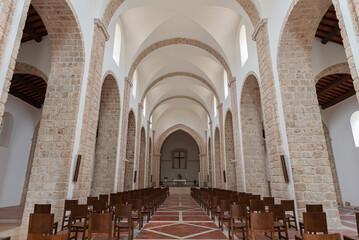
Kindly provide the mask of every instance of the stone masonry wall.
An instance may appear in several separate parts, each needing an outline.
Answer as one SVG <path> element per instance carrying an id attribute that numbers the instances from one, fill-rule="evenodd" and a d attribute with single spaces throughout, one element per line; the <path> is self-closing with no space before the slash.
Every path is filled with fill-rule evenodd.
<path id="1" fill-rule="evenodd" d="M 131 111 L 128 118 L 128 127 L 127 136 L 126 155 L 126 159 L 129 161 L 125 163 L 125 170 L 124 189 L 125 191 L 132 190 L 133 177 L 134 165 L 135 142 L 136 132 L 136 122 L 135 117 L 133 112 Z"/>
<path id="2" fill-rule="evenodd" d="M 222 170 L 220 158 L 220 141 L 219 130 L 220 129 L 216 128 L 215 133 L 214 149 L 215 155 L 214 165 L 215 173 L 215 187 L 218 188 L 222 188 Z"/>
<path id="3" fill-rule="evenodd" d="M 232 119 L 232 115 L 230 111 L 228 111 L 226 115 L 225 122 L 225 144 L 226 158 L 226 162 L 227 172 L 226 170 L 227 176 L 227 184 L 228 190 L 238 191 L 237 190 L 237 186 L 236 167 L 236 163 L 231 161 L 236 159 L 235 158 L 234 149 L 233 126 Z"/>
<path id="4" fill-rule="evenodd" d="M 146 146 L 146 135 L 144 127 L 143 129 L 142 127 L 141 132 L 140 149 L 139 160 L 138 162 L 139 166 L 138 168 L 139 170 L 137 174 L 138 176 L 138 187 L 139 189 L 143 189 L 145 187 L 144 183 L 145 177 L 145 164 Z"/>

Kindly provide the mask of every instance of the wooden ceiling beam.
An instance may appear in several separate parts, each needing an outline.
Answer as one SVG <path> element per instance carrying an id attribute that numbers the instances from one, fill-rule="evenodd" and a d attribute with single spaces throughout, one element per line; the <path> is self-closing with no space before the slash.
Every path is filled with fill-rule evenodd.
<path id="1" fill-rule="evenodd" d="M 36 42 L 40 42 L 42 41 L 42 37 L 36 32 L 37 31 L 33 29 L 29 23 L 25 23 L 25 26 L 24 31 L 30 35 Z"/>
<path id="2" fill-rule="evenodd" d="M 356 94 L 356 91 L 353 89 L 344 94 L 327 103 L 323 105 L 322 104 L 322 109 L 325 109 L 330 107 L 350 97 Z"/>
<path id="3" fill-rule="evenodd" d="M 14 75 L 13 79 L 17 80 L 18 81 L 34 92 L 41 96 L 43 98 L 45 98 L 46 94 L 46 92 L 34 85 L 30 82 L 24 78 L 18 75 Z"/>
<path id="4" fill-rule="evenodd" d="M 31 105 L 35 107 L 40 109 L 41 108 L 41 104 L 40 104 L 36 102 L 24 95 L 20 93 L 13 89 L 12 90 L 11 88 L 9 93 L 16 97 L 17 97 Z"/>
<path id="5" fill-rule="evenodd" d="M 340 32 L 340 30 L 339 26 L 337 26 L 331 30 L 322 40 L 322 42 L 321 40 L 322 44 L 326 44 L 335 36 Z"/>
<path id="6" fill-rule="evenodd" d="M 332 89 L 340 85 L 344 82 L 351 78 L 351 75 L 345 75 L 341 77 L 324 88 L 318 91 L 317 94 L 319 96 L 321 96 L 325 94 Z"/>

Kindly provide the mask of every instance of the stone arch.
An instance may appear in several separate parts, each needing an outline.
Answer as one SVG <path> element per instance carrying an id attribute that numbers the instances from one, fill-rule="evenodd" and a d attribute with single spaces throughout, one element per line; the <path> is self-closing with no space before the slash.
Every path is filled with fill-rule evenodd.
<path id="1" fill-rule="evenodd" d="M 97 136 L 95 150 L 94 171 L 93 182 L 91 192 L 92 195 L 96 196 L 100 194 L 105 194 L 114 191 L 115 186 L 116 170 L 117 150 L 121 111 L 121 101 L 119 89 L 115 77 L 112 75 L 107 75 L 104 79 L 102 87 L 100 105 L 99 116 L 97 130 Z"/>
<path id="2" fill-rule="evenodd" d="M 260 14 L 253 0 L 236 0 L 241 6 L 248 15 L 253 25 L 254 26 L 258 26 L 256 25 L 260 23 L 261 18 Z M 111 0 L 107 6 L 104 13 L 103 21 L 106 28 L 108 28 L 111 20 L 113 18 L 116 11 L 122 4 L 125 0 Z"/>
<path id="3" fill-rule="evenodd" d="M 210 120 L 211 120 L 211 115 L 209 113 L 208 109 L 198 100 L 192 97 L 186 96 L 172 96 L 162 100 L 158 103 L 156 105 L 152 110 L 149 116 L 150 119 L 152 115 L 157 108 L 162 104 L 168 101 L 176 99 L 187 99 L 195 102 L 201 106 L 206 112 Z"/>
<path id="4" fill-rule="evenodd" d="M 160 82 L 175 76 L 182 76 L 191 78 L 195 80 L 197 80 L 203 83 L 211 90 L 213 94 L 216 98 L 217 102 L 220 103 L 220 99 L 216 90 L 214 86 L 209 82 L 203 78 L 195 74 L 186 72 L 175 72 L 167 74 L 166 74 L 158 78 L 149 84 L 145 91 L 144 91 L 143 95 L 141 99 L 141 104 L 143 104 L 146 97 L 149 91 L 156 85 Z"/>
<path id="5" fill-rule="evenodd" d="M 322 121 L 325 139 L 328 150 L 328 154 L 330 163 L 331 170 L 333 177 L 334 184 L 336 195 L 337 201 L 340 206 L 343 206 L 343 202 L 340 188 L 338 175 L 337 172 L 335 160 L 332 145 L 332 141 L 331 139 L 329 130 L 326 124 Z"/>
<path id="6" fill-rule="evenodd" d="M 212 160 L 212 152 L 211 137 L 209 137 L 208 140 L 208 146 L 207 150 L 208 154 L 208 170 L 209 168 L 208 177 L 208 187 L 212 188 L 213 186 L 213 176 L 212 163 L 213 165 Z"/>
<path id="7" fill-rule="evenodd" d="M 51 66 L 50 73 L 48 77 L 48 86 L 42 112 L 41 120 L 32 169 L 32 176 L 30 179 L 20 234 L 27 229 L 29 213 L 32 211 L 34 203 L 52 202 L 52 210 L 55 215 L 55 221 L 60 221 L 63 213 L 63 200 L 69 193 L 70 176 L 72 175 L 72 167 L 74 152 L 74 146 L 73 142 L 76 135 L 78 112 L 80 104 L 80 95 L 84 71 L 85 58 L 84 45 L 81 28 L 76 15 L 68 0 L 32 0 L 31 3 L 41 17 L 48 33 L 51 45 Z M 26 17 L 30 2 L 31 1 L 27 0 L 23 8 L 22 16 L 18 30 L 11 61 L 9 72 L 6 78 L 5 86 L 9 87 L 13 72 L 11 68 L 15 65 L 16 58 L 21 41 L 22 31 L 25 24 Z M 47 188 L 50 185 L 57 186 L 55 195 L 52 189 Z M 87 187 L 85 191 L 89 191 L 89 184 L 86 180 Z M 56 139 L 56 144 L 52 141 L 48 139 Z M 3 94 L 8 92 L 8 89 L 4 89 Z M 2 99 L 6 99 L 6 95 L 2 95 Z M 54 171 L 54 169 L 62 169 L 62 171 Z"/>
<path id="8" fill-rule="evenodd" d="M 289 10 L 282 29 L 279 42 L 277 63 L 280 88 L 282 97 L 284 124 L 287 137 L 289 165 L 289 170 L 292 176 L 291 182 L 295 195 L 295 199 L 300 219 L 305 210 L 305 206 L 308 196 L 304 195 L 308 189 L 317 189 L 321 185 L 326 187 L 327 191 L 317 191 L 314 193 L 317 200 L 313 202 L 323 203 L 326 211 L 329 216 L 328 227 L 337 228 L 341 226 L 330 166 L 327 151 L 321 119 L 320 110 L 318 104 L 311 63 L 311 51 L 316 30 L 324 14 L 332 3 L 331 0 L 295 0 L 292 4 Z M 343 20 L 337 0 L 333 0 L 334 6 L 336 8 L 344 44 L 348 38 L 344 27 Z M 294 91 L 298 88 L 299 83 L 302 90 L 299 93 Z M 311 171 L 315 174 L 309 176 L 306 174 Z M 307 151 L 315 153 L 308 156 Z M 358 74 L 352 74 L 354 77 Z"/>
<path id="9" fill-rule="evenodd" d="M 221 160 L 220 145 L 221 145 L 220 140 L 220 132 L 218 126 L 215 129 L 214 151 L 214 165 L 215 183 L 215 187 L 218 188 L 222 188 L 223 177 L 222 174 Z"/>
<path id="10" fill-rule="evenodd" d="M 229 109 L 226 114 L 225 123 L 225 142 L 226 162 L 226 166 L 227 186 L 228 190 L 237 191 L 237 187 L 236 166 L 235 152 L 234 145 L 234 135 L 233 126 L 232 113 Z"/>
<path id="11" fill-rule="evenodd" d="M 16 62 L 15 68 L 14 70 L 14 74 L 30 74 L 41 77 L 47 84 L 48 82 L 48 76 L 36 67 L 26 63 L 20 62 Z"/>
<path id="12" fill-rule="evenodd" d="M 148 171 L 147 175 L 148 181 L 147 179 L 148 186 L 146 187 L 151 187 L 152 183 L 152 167 L 153 169 L 152 164 L 152 139 L 150 136 L 148 144 L 148 168 L 147 166 Z"/>
<path id="13" fill-rule="evenodd" d="M 339 63 L 328 67 L 322 71 L 314 78 L 314 82 L 315 84 L 323 77 L 334 74 L 340 73 L 347 74 L 351 74 L 350 71 L 349 64 L 346 62 L 342 62 L 344 63 Z"/>
<path id="14" fill-rule="evenodd" d="M 138 170 L 139 169 L 137 176 L 138 176 L 138 189 L 143 189 L 145 186 L 145 168 L 146 168 L 145 164 L 146 150 L 146 133 L 144 127 L 141 128 L 140 145 L 140 152 L 138 164 L 139 164 Z"/>
<path id="15" fill-rule="evenodd" d="M 132 190 L 133 177 L 134 165 L 135 145 L 136 133 L 136 121 L 134 113 L 132 109 L 129 113 L 128 118 L 128 123 L 126 150 L 125 170 L 124 189 L 125 191 Z"/>
<path id="16" fill-rule="evenodd" d="M 245 81 L 242 90 L 240 103 L 241 115 L 241 120 L 243 152 L 243 158 L 245 169 L 245 173 L 246 187 L 247 191 L 264 196 L 269 196 L 269 192 L 267 180 L 267 171 L 265 151 L 265 142 L 263 134 L 264 129 L 263 122 L 263 118 L 260 89 L 257 79 L 251 74 Z"/>

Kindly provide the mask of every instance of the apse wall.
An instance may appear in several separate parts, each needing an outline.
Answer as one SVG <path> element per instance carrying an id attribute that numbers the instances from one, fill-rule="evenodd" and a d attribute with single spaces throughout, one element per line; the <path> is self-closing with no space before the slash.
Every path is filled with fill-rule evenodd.
<path id="1" fill-rule="evenodd" d="M 359 111 L 359 105 L 355 95 L 352 97 L 334 106 L 321 111 L 322 119 L 329 129 L 338 176 L 343 200 L 343 203 L 348 202 L 353 206 L 359 206 L 359 191 L 353 191 L 353 186 L 359 182 L 359 177 L 358 173 L 359 165 L 359 148 L 355 147 L 352 131 L 350 121 L 350 117 L 355 111 Z"/>
<path id="2" fill-rule="evenodd" d="M 13 116 L 14 122 L 10 140 L 8 148 L 0 146 L 0 207 L 16 206 L 20 204 L 21 200 L 27 167 L 34 130 L 41 117 L 42 110 L 34 107 L 11 95 L 9 95 L 4 112 L 8 112 Z"/>
<path id="3" fill-rule="evenodd" d="M 196 180 L 198 184 L 198 172 L 200 171 L 199 156 L 199 150 L 197 144 L 193 138 L 184 131 L 177 131 L 168 137 L 164 143 L 162 147 L 161 156 L 161 170 L 160 181 L 164 182 L 163 181 L 164 177 L 168 177 L 170 179 L 167 181 L 172 182 L 175 178 L 176 180 L 179 173 L 181 174 L 183 179 L 190 181 Z M 188 150 L 187 165 L 187 169 L 172 169 L 171 151 L 178 148 L 182 148 Z"/>

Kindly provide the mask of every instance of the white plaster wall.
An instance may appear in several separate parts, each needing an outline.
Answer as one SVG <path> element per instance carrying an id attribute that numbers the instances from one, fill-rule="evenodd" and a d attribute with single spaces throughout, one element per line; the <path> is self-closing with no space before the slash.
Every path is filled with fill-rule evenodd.
<path id="1" fill-rule="evenodd" d="M 320 72 L 329 67 L 336 64 L 340 63 L 347 62 L 347 58 L 346 57 L 344 48 L 342 45 L 331 42 L 326 43 L 328 44 L 323 44 L 321 43 L 321 39 L 317 38 L 315 38 L 313 43 L 312 54 L 312 64 L 313 78 L 315 78 Z"/>
<path id="2" fill-rule="evenodd" d="M 327 126 L 329 130 L 332 142 L 333 151 L 342 195 L 343 202 L 349 201 L 352 206 L 359 206 L 359 192 L 352 189 L 356 183 L 359 183 L 359 177 L 358 173 L 359 167 L 359 148 L 355 147 L 353 136 L 350 123 L 350 117 L 355 111 L 359 111 L 359 104 L 355 96 L 352 97 L 336 105 L 321 111 L 322 119 Z"/>
<path id="3" fill-rule="evenodd" d="M 36 41 L 32 40 L 21 44 L 18 55 L 17 62 L 27 63 L 28 64 L 34 66 L 40 70 L 49 77 L 51 65 L 51 48 L 50 41 L 48 36 L 43 36 L 42 41 L 38 43 Z"/>
<path id="4" fill-rule="evenodd" d="M 191 136 L 186 133 L 182 131 L 178 131 L 169 136 L 163 145 L 161 153 L 161 170 L 160 181 L 163 181 L 164 177 L 168 177 L 170 182 L 177 178 L 179 172 L 184 180 L 191 181 L 196 180 L 198 184 L 198 172 L 200 171 L 199 154 L 199 150 L 196 142 Z M 182 148 L 188 150 L 187 163 L 187 169 L 173 169 L 172 166 L 171 151 L 178 148 Z"/>
<path id="5" fill-rule="evenodd" d="M 9 95 L 8 100 L 6 104 L 5 111 L 11 113 L 14 119 L 14 123 L 10 141 L 9 147 L 0 147 L 0 207 L 14 206 L 20 204 L 23 190 L 28 161 L 34 130 L 41 117 L 42 110 L 34 107 L 11 95 Z"/>

